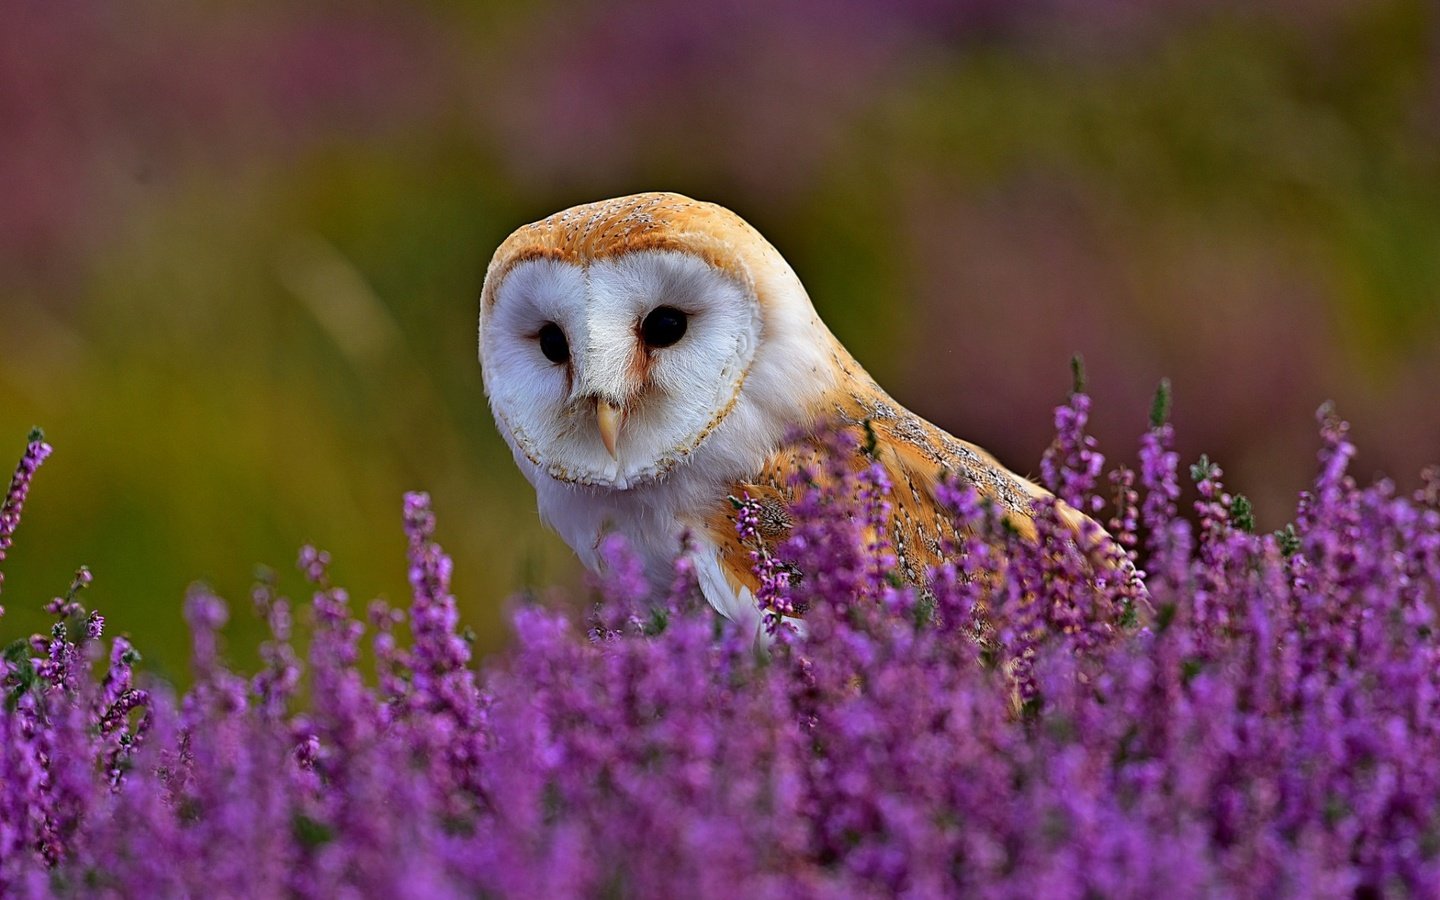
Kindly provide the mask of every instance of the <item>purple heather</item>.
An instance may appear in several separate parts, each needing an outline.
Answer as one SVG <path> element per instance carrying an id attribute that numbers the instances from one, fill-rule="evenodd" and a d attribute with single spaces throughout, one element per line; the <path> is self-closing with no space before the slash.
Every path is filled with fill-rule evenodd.
<path id="1" fill-rule="evenodd" d="M 0 506 L 0 563 L 4 562 L 7 553 L 13 543 L 13 539 L 35 472 L 52 452 L 52 447 L 44 441 L 42 432 L 37 428 L 31 435 L 26 449 L 14 473 L 4 499 Z M 4 571 L 0 568 L 0 588 L 4 587 Z M 0 617 L 4 611 L 0 606 Z"/>
<path id="2" fill-rule="evenodd" d="M 222 635 L 230 610 L 209 588 L 194 586 L 184 604 L 193 644 L 193 683 L 181 692 L 145 673 L 137 650 L 80 601 L 88 569 L 48 605 L 54 628 L 4 647 L 0 669 L 0 896 L 893 896 L 1440 896 L 1440 468 L 1404 496 L 1388 480 L 1361 487 L 1346 469 L 1355 451 L 1344 423 L 1323 409 L 1318 473 L 1286 530 L 1256 535 L 1249 509 L 1209 459 L 1181 469 L 1163 388 L 1135 463 L 1109 473 L 1086 428 L 1091 400 L 1078 388 L 1056 412 L 1057 435 L 1041 471 L 1062 502 L 1097 515 L 1108 493 L 1111 543 L 1061 527 L 1057 502 L 1036 503 L 1038 540 L 1021 540 L 969 484 L 945 481 L 941 498 L 960 529 L 949 558 L 918 590 L 902 586 L 883 527 L 891 488 L 861 442 L 842 443 L 833 455 L 861 454 L 857 464 L 798 478 L 788 537 L 767 550 L 756 500 L 736 497 L 739 538 L 752 552 L 770 639 L 765 647 L 711 611 L 697 590 L 693 546 L 679 547 L 670 588 L 660 594 L 620 537 L 603 541 L 588 622 L 532 601 L 515 605 L 513 647 L 474 665 L 428 495 L 403 498 L 410 590 L 408 609 L 375 600 L 360 610 L 330 578 L 328 554 L 307 546 L 298 559 L 312 596 L 295 603 L 263 572 L 248 604 L 267 626 L 257 674 L 242 677 L 226 661 Z M 0 554 L 9 549 L 30 482 L 49 445 L 29 444 L 0 513 Z M 1195 481 L 1195 508 L 1180 510 L 1182 471 Z"/>

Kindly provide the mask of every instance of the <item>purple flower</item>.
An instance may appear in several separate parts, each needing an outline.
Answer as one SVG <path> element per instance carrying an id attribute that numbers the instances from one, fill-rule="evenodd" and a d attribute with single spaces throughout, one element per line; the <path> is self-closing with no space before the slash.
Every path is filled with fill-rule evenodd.
<path id="1" fill-rule="evenodd" d="M 8 490 L 0 507 L 0 563 L 4 562 L 7 552 L 13 544 L 13 536 L 20 520 L 22 510 L 35 472 L 52 452 L 52 447 L 44 442 L 43 434 L 38 428 L 32 432 L 26 449 L 12 477 Z M 4 572 L 0 569 L 0 587 L 3 587 Z M 0 616 L 4 608 L 0 607 Z"/>
<path id="2" fill-rule="evenodd" d="M 88 572 L 52 603 L 53 631 L 8 645 L 0 661 L 0 893 L 154 895 L 880 895 L 1433 895 L 1440 880 L 1440 476 L 1429 474 L 1408 498 L 1383 481 L 1363 488 L 1345 470 L 1354 452 L 1344 424 L 1324 410 L 1318 475 L 1286 532 L 1253 535 L 1246 506 L 1208 459 L 1195 463 L 1195 527 L 1179 513 L 1179 462 L 1162 409 L 1140 442 L 1138 466 L 1112 472 L 1114 551 L 1151 573 L 1145 585 L 1091 558 L 1099 542 L 1062 526 L 1059 501 L 1097 512 L 1101 457 L 1084 430 L 1090 400 L 1077 391 L 1057 412 L 1058 435 L 1043 469 L 1061 500 L 1037 505 L 1037 539 L 1020 539 L 968 485 L 940 486 L 960 537 L 921 591 L 898 587 L 884 531 L 890 489 L 877 467 L 825 472 L 826 491 L 800 478 L 788 537 L 767 551 L 756 501 L 737 497 L 739 537 L 754 550 L 759 597 L 775 638 L 764 651 L 702 601 L 689 554 L 680 554 L 666 595 L 652 596 L 640 562 L 619 537 L 604 540 L 589 633 L 564 613 L 526 602 L 514 610 L 515 646 L 474 668 L 427 495 L 408 494 L 403 505 L 411 591 L 408 611 L 375 601 L 360 622 L 320 550 L 305 548 L 298 561 L 313 590 L 303 617 L 263 574 L 251 604 L 270 629 L 254 677 L 236 675 L 222 654 L 227 605 L 197 586 L 184 605 L 194 644 L 194 683 L 180 695 L 137 670 L 138 653 L 77 599 Z"/>

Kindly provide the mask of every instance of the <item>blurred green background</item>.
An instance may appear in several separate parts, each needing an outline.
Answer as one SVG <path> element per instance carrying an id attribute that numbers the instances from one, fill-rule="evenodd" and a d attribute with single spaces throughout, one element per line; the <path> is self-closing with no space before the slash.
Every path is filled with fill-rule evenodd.
<path id="1" fill-rule="evenodd" d="M 728 205 L 760 228 L 794 264 L 830 325 L 899 400 L 1021 469 L 1035 469 L 1075 350 L 1087 357 L 1103 450 L 1129 460 L 1156 380 L 1171 376 L 1183 454 L 1209 453 L 1256 502 L 1261 526 L 1280 526 L 1313 468 L 1315 407 L 1330 397 L 1355 424 L 1361 476 L 1382 470 L 1411 487 L 1422 464 L 1440 459 L 1440 27 L 1433 3 L 1290 0 L 1281 3 L 1096 1 L 618 0 L 580 4 L 257 2 L 242 5 L 0 0 L 0 449 L 17 458 L 29 427 L 43 424 L 57 452 L 39 476 L 6 571 L 0 639 L 45 625 L 37 607 L 87 562 L 98 578 L 89 599 L 163 671 L 182 669 L 187 650 L 179 610 L 186 584 L 203 578 L 237 603 L 231 645 L 242 658 L 259 631 L 243 607 L 254 563 L 270 563 L 299 592 L 291 561 L 305 540 L 328 548 L 357 599 L 406 597 L 399 501 L 406 488 L 432 491 L 466 615 L 483 650 L 503 643 L 503 600 L 518 588 L 573 581 L 570 553 L 537 524 L 533 499 L 492 426 L 474 353 L 476 298 L 490 252 L 512 228 L 571 204 L 639 190 L 672 189 Z"/>

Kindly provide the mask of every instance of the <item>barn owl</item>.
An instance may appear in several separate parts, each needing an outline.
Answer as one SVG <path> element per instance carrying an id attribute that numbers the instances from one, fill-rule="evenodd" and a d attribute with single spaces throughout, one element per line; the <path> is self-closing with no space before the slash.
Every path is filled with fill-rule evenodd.
<path id="1" fill-rule="evenodd" d="M 891 523 L 898 573 L 908 583 L 923 585 L 928 567 L 941 561 L 947 517 L 936 500 L 935 487 L 947 475 L 964 480 L 995 501 L 1018 528 L 1033 534 L 1029 504 L 1047 493 L 974 445 L 956 438 L 892 401 L 823 324 L 796 274 L 773 246 L 741 218 L 720 206 L 669 193 L 645 193 L 577 206 L 516 230 L 498 247 L 485 275 L 479 318 L 480 358 L 485 386 L 497 425 L 537 495 L 540 515 L 592 570 L 600 566 L 598 543 L 613 530 L 625 535 L 656 587 L 668 584 L 683 535 L 690 535 L 701 591 L 718 612 L 752 630 L 761 622 L 749 551 L 736 536 L 731 498 L 747 495 L 773 505 L 781 522 L 790 473 L 824 450 L 803 436 L 825 427 L 867 427 L 873 430 L 875 453 L 894 485 Z"/>

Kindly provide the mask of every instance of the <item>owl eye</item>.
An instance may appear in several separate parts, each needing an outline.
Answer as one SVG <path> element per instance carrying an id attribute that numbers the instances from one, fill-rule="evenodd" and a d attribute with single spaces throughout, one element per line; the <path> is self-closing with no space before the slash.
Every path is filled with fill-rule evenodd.
<path id="1" fill-rule="evenodd" d="M 641 335 L 645 343 L 651 348 L 661 348 L 673 345 L 683 337 L 687 330 L 688 318 L 684 312 L 669 306 L 660 306 L 650 312 L 643 321 L 641 327 Z"/>
<path id="2" fill-rule="evenodd" d="M 563 331 L 556 323 L 548 322 L 538 331 L 538 339 L 541 351 L 547 359 L 555 363 L 565 363 L 569 358 L 570 354 L 567 340 Z"/>

